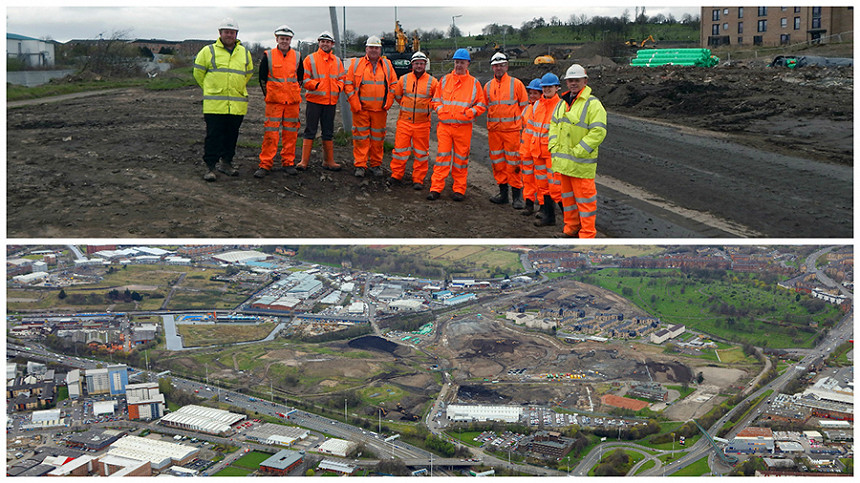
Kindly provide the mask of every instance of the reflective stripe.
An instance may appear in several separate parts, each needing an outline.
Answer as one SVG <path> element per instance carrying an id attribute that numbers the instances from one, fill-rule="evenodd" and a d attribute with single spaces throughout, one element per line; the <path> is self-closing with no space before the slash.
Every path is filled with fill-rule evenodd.
<path id="1" fill-rule="evenodd" d="M 362 101 L 378 101 L 382 102 L 384 98 L 382 97 L 373 97 L 363 96 L 359 96 L 359 100 Z"/>
<path id="2" fill-rule="evenodd" d="M 570 198 L 574 197 L 574 193 L 572 192 L 564 192 L 560 195 L 563 199 Z"/>
<path id="3" fill-rule="evenodd" d="M 413 149 L 415 153 L 420 155 L 425 156 L 429 154 L 429 151 L 422 150 L 415 148 L 413 148 Z"/>
<path id="4" fill-rule="evenodd" d="M 587 217 L 593 217 L 596 215 L 596 211 L 586 212 L 584 212 L 580 211 L 579 214 L 580 218 Z"/>
<path id="5" fill-rule="evenodd" d="M 501 155 L 505 153 L 505 151 L 503 150 L 499 150 L 495 151 L 490 151 L 490 153 L 488 153 L 492 156 L 493 155 Z"/>
<path id="6" fill-rule="evenodd" d="M 444 167 L 453 165 L 451 161 L 439 162 L 438 159 L 435 163 L 435 166 Z"/>
<path id="7" fill-rule="evenodd" d="M 594 196 L 587 198 L 577 198 L 575 199 L 577 203 L 581 203 L 583 204 L 587 203 L 596 202 L 597 201 L 597 197 L 595 194 Z"/>
<path id="8" fill-rule="evenodd" d="M 458 169 L 468 169 L 468 163 L 464 164 L 453 163 L 453 168 Z"/>
<path id="9" fill-rule="evenodd" d="M 203 100 L 221 100 L 241 102 L 248 102 L 248 99 L 243 97 L 220 96 L 203 96 Z"/>
<path id="10" fill-rule="evenodd" d="M 593 148 L 592 148 L 583 140 L 582 139 L 579 143 L 579 147 L 580 146 L 589 153 L 591 153 L 593 152 Z"/>
<path id="11" fill-rule="evenodd" d="M 468 155 L 466 156 L 462 156 L 455 152 L 454 151 L 453 156 L 454 158 L 462 160 L 468 160 Z"/>
<path id="12" fill-rule="evenodd" d="M 488 118 L 488 122 L 513 122 L 517 120 L 518 118 L 516 117 L 512 117 L 514 118 Z"/>
<path id="13" fill-rule="evenodd" d="M 471 121 L 449 120 L 441 120 L 438 122 L 440 122 L 444 124 L 470 124 L 473 122 Z"/>
<path id="14" fill-rule="evenodd" d="M 560 152 L 552 153 L 552 159 L 564 159 L 579 163 L 588 164 L 592 164 L 597 162 L 597 158 L 589 159 L 591 158 L 579 158 L 569 154 Z"/>

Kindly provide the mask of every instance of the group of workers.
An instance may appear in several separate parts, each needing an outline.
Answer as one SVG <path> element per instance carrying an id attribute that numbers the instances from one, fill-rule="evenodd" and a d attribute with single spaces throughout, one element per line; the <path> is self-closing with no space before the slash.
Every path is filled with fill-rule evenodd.
<path id="1" fill-rule="evenodd" d="M 427 73 L 428 56 L 418 51 L 411 58 L 412 71 L 398 78 L 390 61 L 382 55 L 381 40 L 373 35 L 366 40 L 365 55 L 346 66 L 332 52 L 335 38 L 327 31 L 318 35 L 319 50 L 303 59 L 290 45 L 294 33 L 285 24 L 274 31 L 277 47 L 266 51 L 260 62 L 259 77 L 266 104 L 264 137 L 255 178 L 269 175 L 281 140 L 281 165 L 289 176 L 307 168 L 318 127 L 322 129 L 323 169 L 338 171 L 343 167 L 334 161 L 333 142 L 336 104 L 343 91 L 353 115 L 353 164 L 355 177 L 381 176 L 387 112 L 396 100 L 400 106 L 387 185 L 403 184 L 407 161 L 413 156 L 411 187 L 422 191 L 429 168 L 431 112 L 436 114 L 437 151 L 427 200 L 439 200 L 451 174 L 453 201 L 463 201 L 466 191 L 473 121 L 486 111 L 490 161 L 499 192 L 489 199 L 494 204 L 510 204 L 524 215 L 536 215 L 535 226 L 556 225 L 556 205 L 562 210 L 566 237 L 595 238 L 596 190 L 594 181 L 599 147 L 606 135 L 606 111 L 587 85 L 586 69 L 575 63 L 563 75 L 568 91 L 560 95 L 560 79 L 550 72 L 526 85 L 508 74 L 508 58 L 499 51 L 490 59 L 494 77 L 483 86 L 469 73 L 470 55 L 466 49 L 455 50 L 453 71 L 438 79 Z M 254 70 L 250 55 L 237 38 L 238 24 L 226 18 L 219 27 L 219 40 L 201 50 L 194 62 L 194 76 L 203 89 L 203 106 L 206 131 L 203 157 L 208 169 L 203 179 L 214 182 L 216 170 L 235 177 L 239 172 L 232 163 L 240 124 L 247 111 L 248 96 L 246 86 Z M 305 92 L 306 107 L 301 161 L 295 162 L 302 88 Z"/>

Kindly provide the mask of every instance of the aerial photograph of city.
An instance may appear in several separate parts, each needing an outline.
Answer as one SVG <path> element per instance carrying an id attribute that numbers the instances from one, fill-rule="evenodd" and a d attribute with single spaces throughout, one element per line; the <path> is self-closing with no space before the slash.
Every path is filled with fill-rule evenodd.
<path id="1" fill-rule="evenodd" d="M 797 244 L 614 245 L 388 244 L 383 245 L 152 244 L 140 245 L 6 245 L 7 476 L 432 476 L 549 476 L 853 476 L 853 245 Z"/>

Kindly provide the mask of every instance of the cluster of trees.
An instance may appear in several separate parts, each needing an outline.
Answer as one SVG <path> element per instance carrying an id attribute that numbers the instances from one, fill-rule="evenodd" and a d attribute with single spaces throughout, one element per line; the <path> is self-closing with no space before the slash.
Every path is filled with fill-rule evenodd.
<path id="1" fill-rule="evenodd" d="M 660 432 L 660 425 L 655 419 L 649 419 L 646 425 L 637 425 L 630 427 L 624 427 L 620 432 L 616 429 L 602 427 L 598 427 L 593 430 L 594 435 L 602 437 L 616 437 L 620 436 L 623 440 L 638 440 L 652 434 L 656 434 Z"/>
<path id="2" fill-rule="evenodd" d="M 70 305 L 102 305 L 112 303 L 123 303 L 138 302 L 143 300 L 143 295 L 135 291 L 133 292 L 127 289 L 123 292 L 114 289 L 105 294 L 98 293 L 94 292 L 88 293 L 75 292 L 70 295 L 62 288 L 57 295 L 58 299 Z"/>
<path id="3" fill-rule="evenodd" d="M 605 456 L 594 470 L 595 476 L 625 476 L 630 468 L 631 459 L 627 453 L 622 449 L 618 449 Z"/>
<path id="4" fill-rule="evenodd" d="M 125 292 L 119 292 L 118 290 L 114 289 L 110 291 L 106 294 L 107 299 L 113 302 L 123 302 L 127 303 L 133 301 L 140 301 L 144 298 L 141 294 L 135 291 L 133 292 L 126 288 Z"/>

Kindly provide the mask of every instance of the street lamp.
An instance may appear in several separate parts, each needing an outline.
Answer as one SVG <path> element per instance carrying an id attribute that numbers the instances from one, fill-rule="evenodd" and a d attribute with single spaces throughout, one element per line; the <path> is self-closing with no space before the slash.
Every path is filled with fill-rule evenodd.
<path id="1" fill-rule="evenodd" d="M 461 15 L 452 16 L 452 36 L 454 37 L 455 43 L 455 49 L 459 48 L 458 47 L 457 42 L 456 30 L 455 19 L 461 17 L 462 17 L 462 13 Z"/>

